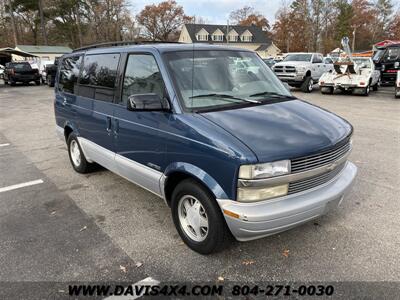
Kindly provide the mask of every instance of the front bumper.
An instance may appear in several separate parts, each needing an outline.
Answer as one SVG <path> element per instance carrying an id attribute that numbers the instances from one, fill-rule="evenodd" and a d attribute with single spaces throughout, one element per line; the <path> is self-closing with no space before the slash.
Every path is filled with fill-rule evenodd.
<path id="1" fill-rule="evenodd" d="M 347 162 L 346 165 L 338 175 L 329 182 L 316 188 L 300 193 L 265 201 L 252 203 L 243 203 L 235 201 L 222 199 L 217 199 L 222 210 L 226 210 L 240 216 L 236 218 L 224 214 L 225 219 L 230 230 L 237 240 L 242 241 L 247 241 L 267 236 L 281 232 L 318 217 L 324 214 L 332 208 L 337 207 L 351 187 L 357 173 L 357 168 L 352 162 Z"/>
<path id="2" fill-rule="evenodd" d="M 280 80 L 284 82 L 291 83 L 300 83 L 304 81 L 304 74 L 294 73 L 285 73 L 277 72 L 275 73 Z"/>

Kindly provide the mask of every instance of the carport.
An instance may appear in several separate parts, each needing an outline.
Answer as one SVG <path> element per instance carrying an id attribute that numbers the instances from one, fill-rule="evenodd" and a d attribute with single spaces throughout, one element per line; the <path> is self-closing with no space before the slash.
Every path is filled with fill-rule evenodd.
<path id="1" fill-rule="evenodd" d="M 26 58 L 30 57 L 31 58 L 37 57 L 36 55 L 26 52 L 14 49 L 15 48 L 6 47 L 8 48 L 0 48 L 0 64 L 5 65 L 5 63 L 12 61 L 12 54 L 20 56 Z"/>

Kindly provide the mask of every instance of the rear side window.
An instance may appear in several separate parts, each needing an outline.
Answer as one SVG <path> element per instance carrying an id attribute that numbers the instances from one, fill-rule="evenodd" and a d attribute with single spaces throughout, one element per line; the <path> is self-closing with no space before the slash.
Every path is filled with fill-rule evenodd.
<path id="1" fill-rule="evenodd" d="M 87 55 L 85 58 L 83 69 L 80 81 L 80 84 L 96 86 L 108 88 L 114 88 L 116 79 L 119 60 L 120 54 L 102 54 L 100 55 Z"/>
<path id="2" fill-rule="evenodd" d="M 80 68 L 82 60 L 82 56 L 74 56 L 70 57 L 67 57 L 62 61 L 60 69 L 59 82 L 58 86 L 60 91 L 67 92 L 67 93 L 76 94 L 77 84 Z"/>
<path id="3" fill-rule="evenodd" d="M 80 84 L 79 93 L 81 96 L 101 101 L 112 102 L 114 98 L 117 74 L 118 67 L 120 56 L 120 54 L 98 54 L 94 55 L 86 55 L 84 61 L 79 84 Z"/>

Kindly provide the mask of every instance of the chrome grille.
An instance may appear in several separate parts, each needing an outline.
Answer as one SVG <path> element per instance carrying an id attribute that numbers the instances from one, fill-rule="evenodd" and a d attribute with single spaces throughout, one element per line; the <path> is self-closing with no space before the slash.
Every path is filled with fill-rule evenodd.
<path id="1" fill-rule="evenodd" d="M 295 67 L 293 66 L 274 66 L 274 71 L 278 73 L 295 73 L 296 71 Z"/>
<path id="2" fill-rule="evenodd" d="M 288 194 L 292 194 L 304 191 L 318 186 L 328 182 L 333 179 L 336 175 L 338 175 L 345 165 L 347 163 L 342 163 L 341 165 L 337 166 L 334 170 L 321 174 L 305 179 L 289 183 Z"/>
<path id="3" fill-rule="evenodd" d="M 343 156 L 351 149 L 350 140 L 347 140 L 347 143 L 337 146 L 332 149 L 316 154 L 305 157 L 294 159 L 291 160 L 291 173 L 297 173 L 306 171 L 312 169 L 327 165 L 339 159 Z"/>

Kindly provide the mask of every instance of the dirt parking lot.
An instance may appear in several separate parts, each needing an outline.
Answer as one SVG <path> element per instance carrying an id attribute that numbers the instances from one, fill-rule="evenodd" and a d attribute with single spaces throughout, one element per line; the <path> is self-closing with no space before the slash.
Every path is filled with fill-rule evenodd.
<path id="1" fill-rule="evenodd" d="M 228 249 L 215 255 L 203 256 L 192 251 L 184 245 L 174 228 L 169 209 L 161 199 L 104 169 L 88 175 L 81 175 L 73 171 L 68 158 L 65 144 L 56 137 L 53 104 L 54 91 L 46 86 L 6 86 L 0 83 L 0 281 L 31 281 L 130 280 L 134 282 L 150 276 L 158 281 L 183 280 L 216 280 L 220 276 L 226 280 L 255 281 L 264 280 L 399 281 L 400 259 L 400 200 L 400 101 L 394 99 L 394 89 L 390 87 L 382 88 L 368 97 L 345 95 L 321 95 L 318 90 L 308 95 L 294 90 L 296 96 L 338 114 L 351 122 L 355 129 L 353 141 L 354 148 L 350 158 L 358 167 L 359 172 L 353 190 L 337 210 L 315 221 L 278 235 L 246 243 L 235 243 Z M 26 182 L 33 184 L 9 191 L 3 188 Z"/>

